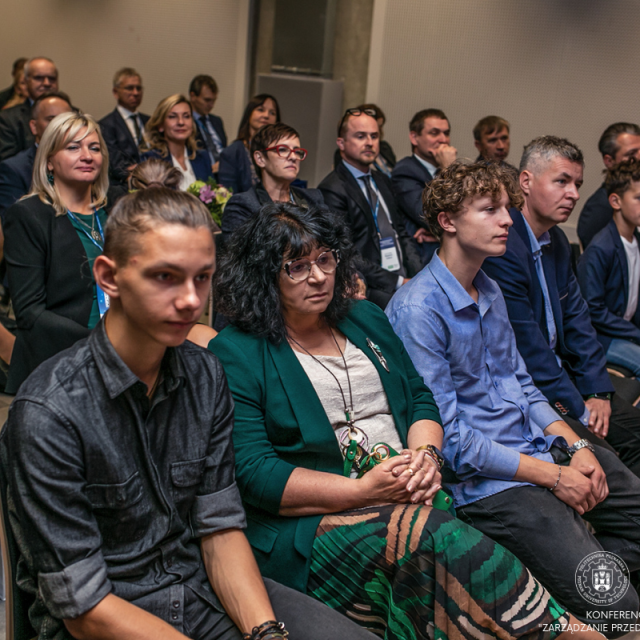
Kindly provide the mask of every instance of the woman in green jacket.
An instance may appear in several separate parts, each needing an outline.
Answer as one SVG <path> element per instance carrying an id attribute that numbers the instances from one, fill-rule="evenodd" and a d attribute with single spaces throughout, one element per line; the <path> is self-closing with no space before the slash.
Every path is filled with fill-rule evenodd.
<path id="1" fill-rule="evenodd" d="M 233 323 L 208 344 L 223 364 L 235 402 L 234 440 L 237 478 L 247 513 L 247 535 L 264 575 L 311 594 L 389 640 L 448 637 L 556 637 L 559 632 L 544 634 L 542 625 L 572 620 L 514 556 L 479 532 L 431 505 L 440 487 L 442 429 L 437 406 L 381 310 L 366 301 L 354 302 L 354 254 L 345 226 L 326 210 L 304 209 L 283 203 L 266 206 L 232 242 L 221 261 L 215 283 L 218 309 Z M 366 456 L 377 451 L 395 453 L 375 465 L 366 465 Z"/>

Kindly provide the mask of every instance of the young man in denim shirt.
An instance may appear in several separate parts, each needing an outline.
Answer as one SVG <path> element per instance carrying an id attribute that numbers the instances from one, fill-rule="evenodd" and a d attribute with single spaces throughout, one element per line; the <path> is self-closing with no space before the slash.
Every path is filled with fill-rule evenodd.
<path id="1" fill-rule="evenodd" d="M 451 165 L 427 186 L 424 203 L 429 225 L 441 237 L 441 248 L 426 268 L 393 297 L 386 314 L 439 405 L 444 427 L 443 453 L 451 472 L 445 480 L 454 497 L 458 516 L 508 548 L 521 559 L 554 596 L 576 615 L 586 620 L 590 604 L 580 596 L 575 585 L 575 570 L 587 554 L 605 549 L 620 554 L 632 571 L 640 569 L 640 481 L 609 452 L 580 439 L 549 405 L 533 383 L 518 352 L 500 287 L 480 270 L 485 258 L 503 254 L 512 222 L 507 206 L 519 204 L 520 196 L 509 174 L 493 164 Z M 633 589 L 628 589 L 624 597 L 608 610 L 638 611 L 638 597 Z M 598 532 L 602 545 L 586 529 L 579 516 L 589 520 Z"/>

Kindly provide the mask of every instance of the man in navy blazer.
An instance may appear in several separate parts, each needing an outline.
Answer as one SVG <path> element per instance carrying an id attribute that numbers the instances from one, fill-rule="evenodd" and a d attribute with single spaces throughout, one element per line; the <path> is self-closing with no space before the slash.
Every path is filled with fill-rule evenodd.
<path id="1" fill-rule="evenodd" d="M 523 211 L 511 210 L 513 222 L 504 256 L 485 260 L 483 270 L 498 282 L 503 292 L 519 350 L 533 379 L 550 403 L 579 434 L 586 427 L 600 438 L 606 437 L 625 463 L 636 475 L 640 475 L 640 411 L 617 394 L 606 369 L 605 353 L 590 322 L 589 312 L 571 267 L 571 248 L 566 236 L 556 225 L 567 220 L 579 198 L 578 190 L 582 184 L 584 163 L 581 151 L 569 141 L 550 136 L 535 139 L 525 147 L 521 164 L 520 184 L 524 198 Z"/>
<path id="2" fill-rule="evenodd" d="M 214 174 L 218 173 L 220 155 L 227 144 L 227 137 L 221 117 L 210 114 L 218 97 L 218 85 L 212 77 L 207 75 L 198 75 L 190 82 L 189 94 L 196 126 L 196 130 L 199 147 L 206 150 L 209 156 Z"/>
<path id="3" fill-rule="evenodd" d="M 422 212 L 422 193 L 427 183 L 431 181 L 439 169 L 447 167 L 456 159 L 457 151 L 450 144 L 450 126 L 446 115 L 439 109 L 424 109 L 415 114 L 410 123 L 409 137 L 412 148 L 412 155 L 404 158 L 397 163 L 392 172 L 392 181 L 395 193 L 405 221 L 406 231 L 416 239 L 421 260 L 423 266 L 429 262 L 439 244 L 435 236 L 431 234 Z"/>
<path id="4" fill-rule="evenodd" d="M 103 136 L 109 152 L 110 177 L 112 181 L 119 183 L 125 183 L 131 170 L 140 162 L 140 155 L 139 146 L 144 136 L 144 128 L 150 116 L 137 112 L 143 97 L 143 88 L 140 75 L 134 68 L 122 68 L 116 72 L 113 82 L 113 94 L 117 100 L 117 105 L 113 112 L 102 118 L 99 122 Z"/>
<path id="5" fill-rule="evenodd" d="M 608 169 L 612 169 L 620 163 L 631 158 L 640 158 L 640 126 L 632 123 L 619 122 L 611 125 L 603 132 L 598 144 L 599 151 L 602 155 L 604 165 Z M 577 226 L 577 232 L 584 250 L 599 231 L 607 226 L 613 215 L 613 210 L 610 203 L 603 183 L 586 202 L 580 214 Z"/>
<path id="6" fill-rule="evenodd" d="M 605 179 L 605 187 L 613 213 L 613 219 L 597 234 L 579 259 L 577 273 L 582 293 L 588 304 L 592 323 L 604 348 L 608 361 L 629 368 L 636 376 L 640 378 L 640 307 L 638 303 L 640 292 L 640 255 L 638 226 L 640 222 L 640 162 L 634 158 L 609 170 Z"/>
<path id="7" fill-rule="evenodd" d="M 66 94 L 60 92 L 45 94 L 36 99 L 32 108 L 32 117 L 29 123 L 30 130 L 35 139 L 35 144 L 0 163 L 0 220 L 3 219 L 5 210 L 23 196 L 29 192 L 31 186 L 33 167 L 38 144 L 49 122 L 58 115 L 73 110 L 70 101 Z"/>

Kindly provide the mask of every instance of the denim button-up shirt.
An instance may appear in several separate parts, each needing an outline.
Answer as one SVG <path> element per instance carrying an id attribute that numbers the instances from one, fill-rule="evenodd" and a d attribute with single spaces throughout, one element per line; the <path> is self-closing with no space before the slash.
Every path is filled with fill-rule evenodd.
<path id="1" fill-rule="evenodd" d="M 403 342 L 414 364 L 433 394 L 440 411 L 444 427 L 443 454 L 458 480 L 449 485 L 456 506 L 461 506 L 525 483 L 513 480 L 523 454 L 553 463 L 549 449 L 558 439 L 564 445 L 564 438 L 543 435 L 543 429 L 560 418 L 535 386 L 518 351 L 502 294 L 497 284 L 480 270 L 473 283 L 478 292 L 478 304 L 474 301 L 436 254 L 429 265 L 394 295 L 386 311 L 394 329 Z"/>
<path id="2" fill-rule="evenodd" d="M 128 368 L 113 349 L 101 321 L 89 337 L 42 365 L 25 381 L 12 405 L 0 439 L 0 452 L 9 483 L 8 498 L 11 521 L 21 553 L 19 578 L 24 589 L 38 595 L 30 613 L 41 638 L 68 638 L 60 619 L 74 618 L 88 611 L 111 592 L 154 613 L 182 631 L 185 584 L 221 611 L 204 570 L 198 538 L 214 532 L 245 526 L 245 517 L 235 480 L 232 443 L 233 403 L 220 365 L 215 355 L 190 343 L 168 350 L 162 364 L 161 381 L 151 401 L 146 396 L 147 387 Z"/>

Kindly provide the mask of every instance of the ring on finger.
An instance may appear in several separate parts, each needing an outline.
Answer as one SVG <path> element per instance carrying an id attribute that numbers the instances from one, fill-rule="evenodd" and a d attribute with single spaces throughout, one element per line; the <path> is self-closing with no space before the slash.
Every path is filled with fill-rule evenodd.
<path id="1" fill-rule="evenodd" d="M 413 477 L 415 473 L 415 470 L 413 468 L 409 467 L 407 468 L 409 469 L 407 469 L 411 476 Z"/>

